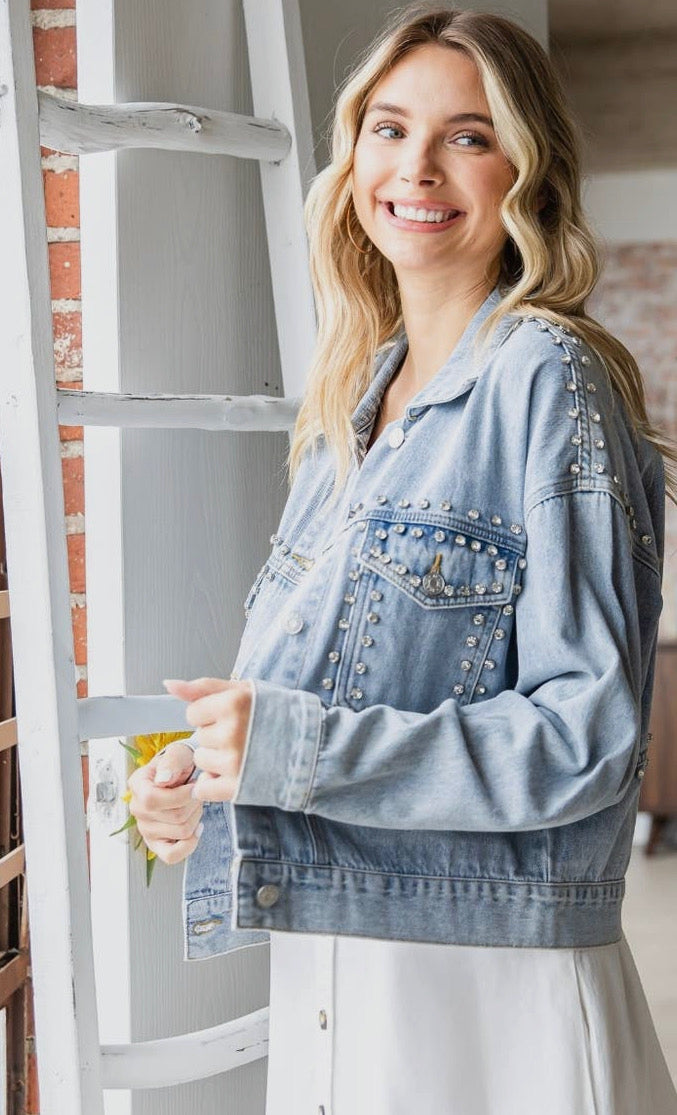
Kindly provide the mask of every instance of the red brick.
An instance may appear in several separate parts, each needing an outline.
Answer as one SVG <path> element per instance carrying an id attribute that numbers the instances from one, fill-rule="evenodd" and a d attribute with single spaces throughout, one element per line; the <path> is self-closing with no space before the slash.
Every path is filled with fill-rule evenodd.
<path id="1" fill-rule="evenodd" d="M 62 442 L 78 440 L 83 440 L 83 426 L 60 426 L 60 438 Z M 69 389 L 75 385 L 69 383 L 68 387 Z"/>
<path id="2" fill-rule="evenodd" d="M 85 544 L 84 534 L 67 535 L 67 541 L 69 568 L 70 591 L 78 593 L 85 592 Z"/>
<path id="3" fill-rule="evenodd" d="M 87 659 L 86 616 L 86 607 L 73 607 L 71 610 L 73 634 L 75 662 L 76 665 L 86 665 Z"/>
<path id="4" fill-rule="evenodd" d="M 82 321 L 80 312 L 53 313 L 54 357 L 56 369 L 71 369 L 82 366 Z M 69 388 L 74 387 L 74 384 L 70 383 Z"/>
<path id="5" fill-rule="evenodd" d="M 73 89 L 77 87 L 76 48 L 76 30 L 74 26 L 45 29 L 33 27 L 33 43 L 37 84 Z"/>
<path id="6" fill-rule="evenodd" d="M 78 698 L 83 698 L 88 696 L 88 686 L 87 679 L 81 679 L 77 681 L 76 692 Z"/>
<path id="7" fill-rule="evenodd" d="M 79 513 L 84 513 L 84 457 L 71 458 L 62 458 L 62 470 L 64 491 L 65 511 L 67 515 Z"/>
<path id="8" fill-rule="evenodd" d="M 89 787 L 89 760 L 87 756 L 82 756 L 81 762 L 82 768 L 83 794 L 86 809 Z"/>
<path id="9" fill-rule="evenodd" d="M 74 9 L 76 5 L 74 0 L 31 0 L 31 7 L 33 10 L 46 9 Z"/>
<path id="10" fill-rule="evenodd" d="M 81 295 L 80 252 L 80 245 L 76 242 L 57 242 L 49 244 L 49 256 L 51 291 L 51 299 L 79 299 Z"/>
<path id="11" fill-rule="evenodd" d="M 59 172 L 44 170 L 43 175 L 47 223 L 48 227 L 79 227 L 79 174 L 76 170 Z"/>

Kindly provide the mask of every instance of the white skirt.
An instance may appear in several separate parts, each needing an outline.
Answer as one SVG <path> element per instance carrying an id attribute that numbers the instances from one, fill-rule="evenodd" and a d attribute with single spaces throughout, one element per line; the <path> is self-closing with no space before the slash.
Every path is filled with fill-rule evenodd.
<path id="1" fill-rule="evenodd" d="M 458 946 L 271 931 L 270 1031 L 266 1115 L 677 1115 L 677 1098 L 627 939 L 599 947 L 554 949 Z"/>

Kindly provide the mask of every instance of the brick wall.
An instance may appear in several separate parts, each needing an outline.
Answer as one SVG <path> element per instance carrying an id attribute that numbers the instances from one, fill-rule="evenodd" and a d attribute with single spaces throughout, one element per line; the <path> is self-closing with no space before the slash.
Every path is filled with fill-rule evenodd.
<path id="1" fill-rule="evenodd" d="M 55 370 L 57 386 L 77 389 L 82 387 L 81 309 L 78 158 L 41 147 L 41 156 L 46 210 L 53 321 Z M 62 427 L 60 431 L 72 615 L 78 696 L 87 696 L 86 653 L 86 614 L 85 593 L 83 440 L 81 427 Z M 39 89 L 77 100 L 75 0 L 31 0 L 36 78 Z M 27 1063 L 26 1068 L 26 1114 L 35 1115 L 40 1111 L 36 1066 L 31 986 L 29 979 L 27 986 L 26 1003 Z M 87 759 L 83 757 L 83 788 L 87 793 Z"/>
<path id="2" fill-rule="evenodd" d="M 677 438 L 677 297 L 677 243 L 643 243 L 609 247 L 606 251 L 604 274 L 589 303 L 589 311 L 630 349 L 638 363 L 645 383 L 648 409 L 651 419 L 673 438 Z M 666 503 L 666 530 L 663 590 L 664 605 L 659 630 L 660 640 L 677 639 L 677 510 L 669 499 Z"/>

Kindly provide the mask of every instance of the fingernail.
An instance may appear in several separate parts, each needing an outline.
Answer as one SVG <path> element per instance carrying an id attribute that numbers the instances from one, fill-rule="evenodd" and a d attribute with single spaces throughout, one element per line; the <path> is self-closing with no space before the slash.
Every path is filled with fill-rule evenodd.
<path id="1" fill-rule="evenodd" d="M 156 772 L 155 779 L 155 783 L 165 783 L 171 780 L 174 776 L 174 771 L 165 768 Z"/>
<path id="2" fill-rule="evenodd" d="M 204 829 L 204 823 L 200 822 L 195 831 L 194 836 L 199 839 Z"/>

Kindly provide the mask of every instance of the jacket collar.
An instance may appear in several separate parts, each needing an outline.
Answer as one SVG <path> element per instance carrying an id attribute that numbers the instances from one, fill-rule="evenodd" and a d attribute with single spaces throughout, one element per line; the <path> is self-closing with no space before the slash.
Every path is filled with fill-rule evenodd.
<path id="1" fill-rule="evenodd" d="M 482 323 L 500 301 L 502 296 L 496 285 L 475 313 L 445 363 L 426 385 L 411 399 L 406 408 L 407 414 L 424 409 L 431 405 L 448 402 L 460 396 L 475 383 L 490 354 L 505 340 L 507 336 L 523 319 L 507 316 L 499 322 L 490 343 L 484 351 L 482 363 L 474 363 L 472 345 Z M 352 423 L 357 434 L 373 422 L 388 384 L 402 363 L 408 349 L 408 339 L 403 326 L 395 335 L 385 353 L 381 352 L 374 376 L 352 415 Z M 462 365 L 467 366 L 468 374 L 459 383 L 459 370 Z"/>

